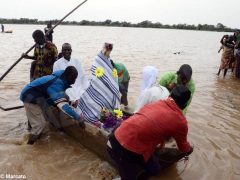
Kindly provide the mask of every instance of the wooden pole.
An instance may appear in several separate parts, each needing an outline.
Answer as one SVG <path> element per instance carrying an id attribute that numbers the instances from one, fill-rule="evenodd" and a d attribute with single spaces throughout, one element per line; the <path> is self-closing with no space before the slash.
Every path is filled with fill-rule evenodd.
<path id="1" fill-rule="evenodd" d="M 54 29 L 64 20 L 71 14 L 81 6 L 89 0 L 86 0 L 81 3 L 70 12 L 59 21 L 57 21 L 59 22 L 54 25 L 56 26 L 54 26 L 49 30 L 48 31 L 46 34 L 47 34 Z M 6 71 L 0 78 L 0 83 L 10 71 L 24 58 L 22 56 Z M 26 51 L 25 54 L 28 54 L 33 48 L 34 50 L 34 48 L 36 44 L 34 44 L 31 48 Z"/>

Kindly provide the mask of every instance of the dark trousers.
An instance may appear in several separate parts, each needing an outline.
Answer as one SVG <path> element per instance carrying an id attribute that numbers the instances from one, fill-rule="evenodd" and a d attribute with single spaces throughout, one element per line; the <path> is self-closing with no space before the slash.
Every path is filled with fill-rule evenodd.
<path id="1" fill-rule="evenodd" d="M 149 162 L 145 162 L 142 155 L 138 154 L 137 154 L 126 149 L 122 146 L 120 144 L 115 137 L 113 133 L 109 136 L 109 140 L 111 144 L 112 148 L 109 147 L 107 148 L 108 152 L 115 163 L 116 167 L 118 170 L 122 180 L 145 180 L 149 178 L 150 176 L 157 175 L 160 171 L 160 166 L 158 160 L 155 156 L 153 156 L 147 161 Z"/>
<path id="2" fill-rule="evenodd" d="M 119 84 L 119 89 L 122 95 L 121 98 L 121 104 L 125 105 L 126 107 L 128 105 L 128 101 L 127 97 L 128 91 L 129 81 Z"/>

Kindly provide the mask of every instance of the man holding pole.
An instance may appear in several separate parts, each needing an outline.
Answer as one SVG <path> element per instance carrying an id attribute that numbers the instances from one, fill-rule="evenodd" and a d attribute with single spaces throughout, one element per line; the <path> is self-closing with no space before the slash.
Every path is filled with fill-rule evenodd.
<path id="1" fill-rule="evenodd" d="M 53 35 L 51 35 L 55 32 L 52 30 L 51 31 L 52 27 L 52 23 L 50 22 L 48 23 L 46 28 L 44 28 L 45 35 L 48 41 L 54 42 L 53 41 Z"/>
<path id="2" fill-rule="evenodd" d="M 4 26 L 5 25 L 1 24 L 2 34 L 4 31 Z"/>
<path id="3" fill-rule="evenodd" d="M 45 40 L 44 34 L 41 30 L 38 30 L 34 31 L 32 36 L 36 44 L 35 47 L 33 56 L 28 56 L 27 54 L 23 54 L 22 58 L 31 59 L 35 61 L 31 64 L 30 76 L 30 79 L 31 81 L 36 79 L 40 77 L 52 74 L 53 70 L 53 65 L 57 58 L 58 53 L 57 48 L 52 42 L 48 41 Z"/>

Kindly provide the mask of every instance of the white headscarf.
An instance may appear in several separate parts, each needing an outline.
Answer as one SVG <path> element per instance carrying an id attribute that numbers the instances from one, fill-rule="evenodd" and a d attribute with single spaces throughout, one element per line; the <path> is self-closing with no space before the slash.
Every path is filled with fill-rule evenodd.
<path id="1" fill-rule="evenodd" d="M 153 86 L 156 82 L 158 76 L 158 72 L 157 68 L 156 68 L 152 66 L 145 66 L 143 70 L 143 78 L 141 88 L 141 93 L 146 89 L 147 89 Z"/>
<path id="2" fill-rule="evenodd" d="M 144 90 L 141 94 L 137 101 L 135 106 L 134 113 L 138 112 L 144 105 L 155 102 L 159 100 L 166 100 L 169 96 L 169 91 L 165 87 L 158 85 L 157 85 Z"/>

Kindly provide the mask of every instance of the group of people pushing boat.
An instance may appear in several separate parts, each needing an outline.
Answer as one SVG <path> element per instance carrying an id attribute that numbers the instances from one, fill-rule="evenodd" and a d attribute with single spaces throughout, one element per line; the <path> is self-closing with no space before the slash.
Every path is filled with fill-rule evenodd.
<path id="1" fill-rule="evenodd" d="M 23 58 L 33 59 L 30 75 L 31 82 L 25 86 L 21 93 L 20 98 L 23 102 L 28 120 L 28 129 L 30 133 L 28 141 L 28 144 L 34 144 L 43 131 L 46 124 L 45 112 L 49 107 L 53 107 L 57 108 L 75 120 L 78 125 L 85 129 L 85 122 L 91 123 L 101 129 L 103 124 L 99 121 L 101 113 L 104 108 L 113 110 L 119 108 L 122 103 L 126 108 L 128 105 L 127 95 L 130 78 L 128 71 L 124 65 L 120 63 L 113 62 L 110 57 L 113 45 L 109 43 L 105 43 L 102 49 L 97 55 L 91 67 L 91 76 L 90 81 L 87 77 L 84 69 L 80 61 L 71 57 L 72 51 L 72 46 L 68 43 L 64 43 L 59 57 L 56 46 L 52 42 L 47 40 L 44 34 L 40 29 L 33 32 L 33 38 L 36 44 L 33 56 L 22 55 Z M 188 128 L 187 121 L 185 115 L 190 104 L 195 90 L 195 84 L 192 78 L 192 69 L 190 65 L 184 63 L 177 72 L 169 72 L 162 75 L 159 82 L 157 82 L 158 74 L 158 70 L 152 66 L 146 66 L 143 70 L 141 93 L 137 101 L 134 114 L 126 120 L 118 127 L 110 133 L 107 149 L 117 168 L 122 179 L 144 179 L 152 175 L 155 175 L 162 169 L 154 154 L 156 147 L 164 147 L 165 142 L 174 137 L 178 147 L 179 156 L 189 155 L 194 150 L 187 140 Z"/>

